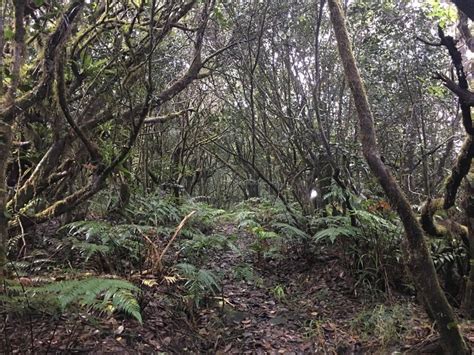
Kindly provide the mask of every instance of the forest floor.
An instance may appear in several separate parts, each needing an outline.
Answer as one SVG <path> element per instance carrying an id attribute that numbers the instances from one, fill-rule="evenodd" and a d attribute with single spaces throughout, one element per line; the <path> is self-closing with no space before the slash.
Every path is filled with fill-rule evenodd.
<path id="1" fill-rule="evenodd" d="M 413 352 L 421 345 L 434 341 L 436 333 L 412 298 L 393 294 L 390 301 L 379 295 L 359 294 L 355 291 L 354 280 L 340 265 L 338 254 L 321 256 L 309 265 L 307 261 L 290 258 L 279 260 L 259 260 L 250 251 L 251 237 L 230 223 L 215 228 L 223 235 L 237 236 L 237 249 L 209 253 L 204 266 L 220 275 L 221 293 L 209 298 L 198 307 L 170 302 L 179 290 L 179 286 L 164 282 L 148 283 L 141 297 L 143 324 L 124 316 L 117 315 L 105 317 L 88 313 L 68 313 L 57 316 L 47 315 L 5 319 L 0 335 L 0 353 L 218 353 L 335 353 L 339 354 Z M 466 325 L 465 332 L 470 340 L 474 340 L 474 329 Z"/>

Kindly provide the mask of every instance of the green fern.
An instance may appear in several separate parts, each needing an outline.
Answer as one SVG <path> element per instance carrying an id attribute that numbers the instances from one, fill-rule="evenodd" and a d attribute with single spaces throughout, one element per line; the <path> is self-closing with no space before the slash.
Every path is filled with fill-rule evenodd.
<path id="1" fill-rule="evenodd" d="M 272 223 L 271 227 L 277 231 L 280 235 L 284 235 L 283 234 L 287 237 L 304 239 L 308 237 L 308 234 L 304 231 L 290 224 L 286 223 L 282 223 L 276 222 L 278 223 Z"/>
<path id="2" fill-rule="evenodd" d="M 315 234 L 313 238 L 315 242 L 319 242 L 323 241 L 328 240 L 333 244 L 336 240 L 336 239 L 342 236 L 345 237 L 355 237 L 360 235 L 360 230 L 357 228 L 349 226 L 340 226 L 338 227 L 330 227 L 322 230 Z"/>
<path id="3" fill-rule="evenodd" d="M 130 203 L 130 207 L 126 209 L 126 211 L 136 223 L 157 226 L 165 224 L 180 222 L 182 214 L 179 208 L 173 200 L 164 198 L 158 194 L 157 195 L 145 196 L 135 196 L 133 200 Z"/>
<path id="4" fill-rule="evenodd" d="M 352 269 L 357 278 L 355 285 L 366 285 L 365 290 L 371 289 L 386 290 L 387 282 L 387 275 L 391 276 L 395 283 L 399 283 L 404 276 L 399 270 L 404 270 L 401 266 L 402 254 L 400 247 L 400 240 L 403 234 L 400 221 L 395 217 L 382 217 L 373 212 L 361 209 L 362 204 L 354 202 L 353 206 L 358 207 L 345 215 L 317 217 L 311 221 L 311 230 L 316 231 L 312 239 L 316 244 L 324 242 L 334 243 L 340 239 L 344 244 L 345 252 L 343 262 Z M 334 196 L 327 196 L 334 199 Z M 369 207 L 371 203 L 366 203 Z"/>
<path id="5" fill-rule="evenodd" d="M 392 234 L 401 232 L 400 226 L 396 224 L 385 218 L 383 218 L 373 213 L 363 210 L 354 210 L 353 214 L 360 223 L 361 227 L 370 230 L 384 233 L 386 232 Z"/>
<path id="6" fill-rule="evenodd" d="M 82 255 L 85 255 L 85 260 L 86 262 L 93 256 L 100 253 L 101 254 L 109 254 L 111 251 L 111 247 L 106 245 L 101 245 L 84 241 L 74 240 L 72 242 L 72 249 L 78 249 Z"/>
<path id="7" fill-rule="evenodd" d="M 72 280 L 56 282 L 45 285 L 25 288 L 18 285 L 13 285 L 9 286 L 7 295 L 2 299 L 6 304 L 10 304 L 10 309 L 25 307 L 29 304 L 42 305 L 42 309 L 47 308 L 51 310 L 57 307 L 63 311 L 75 305 L 85 308 L 92 309 L 106 313 L 110 313 L 116 311 L 121 311 L 133 317 L 142 323 L 142 319 L 138 302 L 134 294 L 138 293 L 139 289 L 128 281 L 117 279 L 95 278 L 89 278 L 81 280 Z"/>
<path id="8" fill-rule="evenodd" d="M 196 307 L 199 307 L 201 301 L 207 296 L 216 294 L 220 287 L 216 276 L 211 271 L 203 269 L 197 269 L 194 265 L 186 263 L 181 263 L 176 265 L 176 268 L 179 275 L 186 280 L 185 284 L 188 294 L 184 296 L 191 299 Z"/>
<path id="9" fill-rule="evenodd" d="M 143 248 L 143 239 L 142 235 L 150 232 L 157 233 L 162 230 L 149 226 L 144 226 L 132 224 L 123 224 L 113 225 L 105 221 L 77 221 L 62 227 L 68 230 L 69 238 L 68 238 L 72 245 L 72 249 L 78 250 L 85 257 L 85 261 L 96 255 L 110 256 L 112 261 L 117 260 L 122 260 L 123 256 L 138 262 L 140 258 L 141 251 Z"/>

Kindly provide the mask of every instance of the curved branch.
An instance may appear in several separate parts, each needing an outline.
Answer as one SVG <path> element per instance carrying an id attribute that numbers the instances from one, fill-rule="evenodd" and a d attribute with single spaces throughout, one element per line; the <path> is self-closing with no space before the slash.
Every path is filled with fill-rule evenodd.
<path id="1" fill-rule="evenodd" d="M 15 101 L 15 103 L 8 106 L 0 111 L 0 117 L 6 122 L 11 122 L 20 114 L 47 96 L 50 90 L 53 79 L 59 53 L 61 53 L 66 41 L 69 37 L 70 31 L 73 25 L 77 19 L 84 5 L 84 0 L 74 0 L 70 5 L 62 17 L 58 25 L 52 34 L 48 38 L 43 55 L 43 74 L 40 82 L 30 91 Z"/>
<path id="2" fill-rule="evenodd" d="M 66 89 L 64 78 L 64 65 L 63 60 L 59 60 L 57 67 L 56 84 L 57 82 L 57 100 L 61 110 L 66 120 L 69 124 L 75 133 L 82 142 L 89 153 L 91 158 L 92 162 L 98 163 L 102 161 L 98 148 L 92 141 L 88 139 L 82 129 L 79 127 L 70 113 L 65 95 Z"/>
<path id="3" fill-rule="evenodd" d="M 469 172 L 473 155 L 474 157 L 474 143 L 472 135 L 468 135 L 464 142 L 455 164 L 455 165 L 452 169 L 451 174 L 446 184 L 446 189 L 444 199 L 444 203 L 443 208 L 448 209 L 454 205 L 458 189 L 463 179 Z"/>
<path id="4" fill-rule="evenodd" d="M 444 75 L 440 73 L 437 73 L 435 77 L 435 78 L 440 80 L 443 81 L 444 86 L 446 87 L 457 96 L 460 100 L 465 101 L 463 102 L 471 107 L 473 107 L 474 105 L 474 93 L 469 91 L 469 90 L 462 88 L 457 84 L 453 81 Z"/>

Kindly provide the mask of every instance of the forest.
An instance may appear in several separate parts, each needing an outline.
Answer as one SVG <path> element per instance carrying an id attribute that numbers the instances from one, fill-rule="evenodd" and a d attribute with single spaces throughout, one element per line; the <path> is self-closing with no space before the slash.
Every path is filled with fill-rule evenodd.
<path id="1" fill-rule="evenodd" d="M 0 354 L 174 353 L 249 354 L 471 354 L 474 347 L 474 170 L 471 163 L 474 152 L 472 110 L 474 103 L 474 0 L 0 0 Z"/>

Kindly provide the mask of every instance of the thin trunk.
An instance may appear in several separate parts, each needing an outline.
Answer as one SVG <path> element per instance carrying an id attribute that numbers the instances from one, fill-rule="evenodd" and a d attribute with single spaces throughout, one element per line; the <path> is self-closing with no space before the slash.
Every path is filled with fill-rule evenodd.
<path id="1" fill-rule="evenodd" d="M 339 0 L 329 0 L 331 18 L 337 41 L 339 51 L 345 74 L 351 90 L 358 115 L 360 128 L 360 139 L 362 144 L 364 156 L 372 172 L 376 176 L 394 208 L 398 213 L 404 225 L 407 241 L 407 247 L 409 258 L 408 263 L 417 289 L 426 306 L 428 313 L 436 323 L 441 336 L 441 345 L 446 354 L 469 354 L 470 351 L 462 336 L 455 316 L 438 282 L 436 272 L 424 238 L 422 229 L 411 209 L 409 202 L 381 159 L 378 151 L 372 113 L 370 109 L 366 92 L 356 64 L 344 19 L 343 11 Z"/>
<path id="2" fill-rule="evenodd" d="M 7 253 L 8 229 L 8 220 L 6 206 L 8 198 L 6 179 L 6 174 L 8 162 L 8 157 L 9 159 L 12 140 L 12 133 L 11 126 L 4 122 L 0 121 L 0 291 L 3 284 L 3 281 L 6 276 Z"/>

